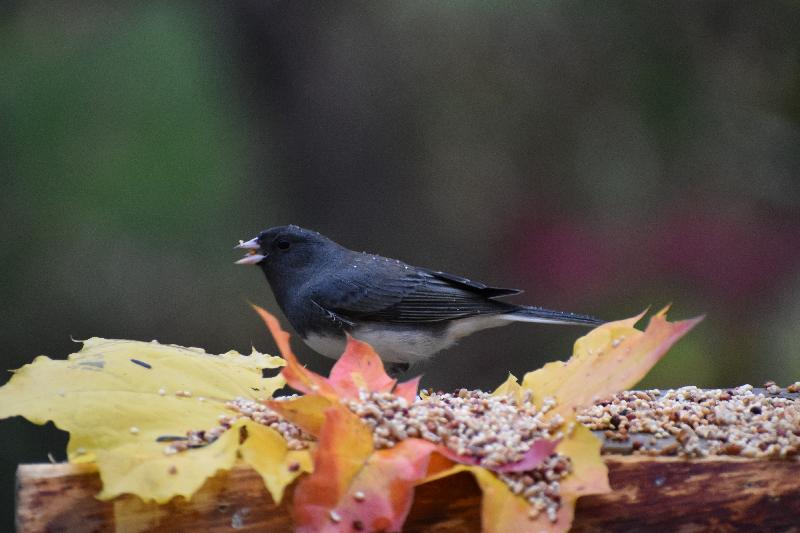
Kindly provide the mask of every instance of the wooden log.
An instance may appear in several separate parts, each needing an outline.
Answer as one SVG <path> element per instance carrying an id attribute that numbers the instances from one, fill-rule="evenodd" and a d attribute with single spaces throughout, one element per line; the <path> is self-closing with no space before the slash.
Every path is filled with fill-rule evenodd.
<path id="1" fill-rule="evenodd" d="M 800 520 L 800 461 L 772 461 L 721 457 L 693 460 L 670 457 L 606 456 L 613 493 L 579 499 L 573 531 L 703 531 L 707 530 L 742 531 L 799 531 Z M 20 533 L 71 531 L 193 531 L 216 532 L 235 530 L 246 531 L 291 531 L 292 524 L 287 503 L 291 497 L 291 490 L 282 504 L 274 504 L 264 489 L 262 479 L 251 469 L 241 466 L 210 479 L 190 502 L 178 497 L 166 505 L 145 504 L 135 497 L 122 497 L 103 503 L 93 497 L 100 489 L 100 481 L 94 465 L 35 464 L 19 466 L 17 474 L 17 528 Z M 480 527 L 480 491 L 469 474 L 460 474 L 417 487 L 413 506 L 404 531 L 478 531 Z"/>

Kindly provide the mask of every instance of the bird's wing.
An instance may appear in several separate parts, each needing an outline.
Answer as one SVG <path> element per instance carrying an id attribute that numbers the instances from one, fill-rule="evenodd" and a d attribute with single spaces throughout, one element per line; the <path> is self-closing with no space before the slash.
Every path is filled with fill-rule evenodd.
<path id="1" fill-rule="evenodd" d="M 476 281 L 444 272 L 425 269 L 417 269 L 442 280 L 454 286 L 463 288 L 468 291 L 476 293 L 487 298 L 493 298 L 520 294 L 524 291 L 520 289 L 493 287 Z"/>
<path id="2" fill-rule="evenodd" d="M 349 269 L 322 284 L 325 288 L 313 291 L 313 298 L 316 304 L 344 319 L 352 321 L 364 320 L 397 323 L 426 322 L 438 322 L 482 314 L 496 314 L 512 310 L 516 306 L 492 300 L 494 297 L 519 293 L 517 290 L 496 288 L 445 273 L 427 270 L 392 261 L 382 262 L 379 269 Z"/>

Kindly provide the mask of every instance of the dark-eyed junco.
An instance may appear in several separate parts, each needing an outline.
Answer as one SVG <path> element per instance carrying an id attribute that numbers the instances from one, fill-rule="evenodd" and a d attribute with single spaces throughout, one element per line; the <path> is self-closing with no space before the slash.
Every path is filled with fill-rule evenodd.
<path id="1" fill-rule="evenodd" d="M 261 267 L 283 312 L 307 345 L 325 356 L 336 358 L 343 353 L 346 331 L 356 338 L 371 344 L 384 361 L 393 363 L 395 372 L 423 360 L 452 345 L 459 339 L 476 331 L 504 325 L 514 321 L 568 324 L 595 326 L 604 322 L 589 316 L 508 303 L 496 298 L 517 294 L 520 290 L 493 287 L 455 275 L 409 265 L 398 260 L 347 249 L 316 232 L 291 225 L 264 230 L 257 237 L 236 246 L 249 252 L 237 264 L 254 264 Z"/>

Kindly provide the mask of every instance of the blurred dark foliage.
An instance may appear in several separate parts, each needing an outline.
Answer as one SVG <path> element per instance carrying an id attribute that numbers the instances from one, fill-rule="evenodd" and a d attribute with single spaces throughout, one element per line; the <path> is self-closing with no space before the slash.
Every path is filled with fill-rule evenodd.
<path id="1" fill-rule="evenodd" d="M 232 245 L 268 226 L 292 222 L 316 229 L 347 245 L 527 291 L 519 301 L 617 319 L 671 303 L 674 318 L 706 313 L 706 321 L 674 349 L 643 386 L 728 385 L 799 379 L 800 261 L 800 6 L 795 2 L 480 2 L 316 3 L 254 0 L 242 2 L 6 2 L 0 5 L 0 205 L 5 223 L 2 251 L 3 368 L 16 368 L 42 353 L 59 358 L 80 348 L 70 340 L 97 335 L 200 345 L 211 351 L 274 349 L 246 300 L 277 309 L 258 270 L 234 267 Z M 439 388 L 492 387 L 510 371 L 518 375 L 551 359 L 567 356 L 580 329 L 516 325 L 475 335 L 429 364 L 423 384 Z M 13 475 L 15 464 L 64 457 L 64 435 L 17 420 L 3 422 L 2 471 L 3 531 L 11 528 Z M 325 371 L 331 362 L 300 348 L 310 367 Z"/>

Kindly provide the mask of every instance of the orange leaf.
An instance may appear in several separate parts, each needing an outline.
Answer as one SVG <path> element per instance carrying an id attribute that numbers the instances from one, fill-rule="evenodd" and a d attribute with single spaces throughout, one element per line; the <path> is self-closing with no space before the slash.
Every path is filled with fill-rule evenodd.
<path id="1" fill-rule="evenodd" d="M 325 394 L 334 394 L 331 384 L 323 377 L 305 368 L 299 361 L 291 349 L 289 342 L 289 333 L 282 329 L 278 320 L 270 313 L 257 305 L 251 304 L 254 309 L 260 316 L 267 326 L 279 348 L 281 355 L 287 363 L 281 372 L 288 385 L 301 392 L 308 394 L 316 393 Z"/>
<path id="2" fill-rule="evenodd" d="M 381 359 L 371 346 L 348 335 L 347 344 L 344 352 L 334 365 L 328 379 L 301 366 L 289 345 L 289 334 L 282 329 L 277 319 L 271 314 L 259 306 L 252 306 L 264 321 L 275 339 L 281 353 L 287 363 L 282 372 L 287 384 L 297 390 L 306 394 L 318 394 L 332 398 L 357 399 L 361 390 L 372 392 L 391 392 L 394 387 L 396 394 L 410 401 L 414 401 L 419 377 L 395 386 L 396 381 L 386 374 Z"/>
<path id="3" fill-rule="evenodd" d="M 405 382 L 397 384 L 393 392 L 397 396 L 405 398 L 409 404 L 415 401 L 420 381 L 422 376 L 418 376 Z"/>
<path id="4" fill-rule="evenodd" d="M 319 436 L 322 427 L 325 421 L 325 411 L 332 405 L 334 400 L 328 397 L 320 395 L 305 395 L 289 399 L 271 400 L 264 402 L 268 407 L 282 416 L 286 419 L 314 436 Z"/>
<path id="5" fill-rule="evenodd" d="M 314 459 L 314 472 L 302 480 L 295 491 L 293 511 L 297 530 L 302 532 L 333 531 L 400 531 L 413 499 L 413 487 L 425 477 L 430 456 L 437 446 L 420 439 L 408 439 L 389 449 L 375 451 L 372 444 L 372 430 L 344 406 L 338 405 L 325 410 L 326 421 L 323 425 Z"/>
<path id="6" fill-rule="evenodd" d="M 440 445 L 430 457 L 426 477 L 422 482 L 423 483 L 444 477 L 453 473 L 446 473 L 457 464 L 440 452 L 445 447 Z"/>
<path id="7" fill-rule="evenodd" d="M 358 398 L 360 390 L 367 390 L 373 392 L 390 392 L 397 382 L 386 374 L 381 359 L 371 346 L 348 335 L 345 351 L 333 367 L 330 374 L 329 381 L 340 397 L 351 398 Z"/>
<path id="8" fill-rule="evenodd" d="M 573 356 L 566 362 L 560 361 L 549 363 L 540 369 L 526 374 L 521 387 L 532 392 L 537 405 L 541 405 L 544 398 L 551 396 L 557 398 L 557 404 L 550 414 L 559 413 L 568 418 L 579 407 L 589 405 L 599 399 L 633 386 L 644 377 L 673 344 L 696 325 L 703 317 L 671 323 L 666 321 L 665 310 L 653 316 L 644 333 L 632 327 L 641 316 L 605 324 L 596 328 L 576 341 Z"/>

